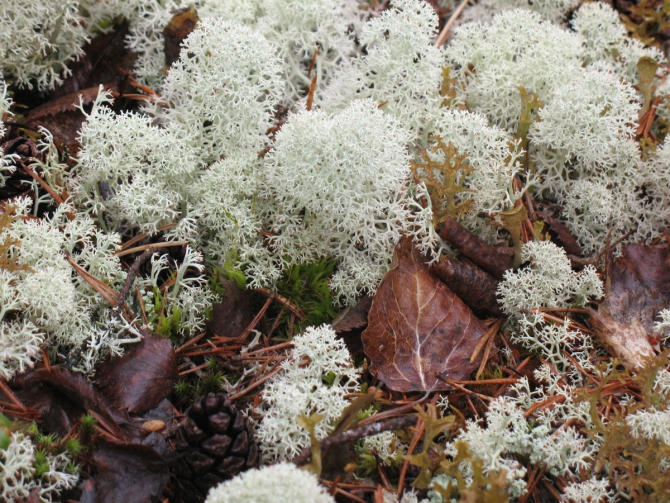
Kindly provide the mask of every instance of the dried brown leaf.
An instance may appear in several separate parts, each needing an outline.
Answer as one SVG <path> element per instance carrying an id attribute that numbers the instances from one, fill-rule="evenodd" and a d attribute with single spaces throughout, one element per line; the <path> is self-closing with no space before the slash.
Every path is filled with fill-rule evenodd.
<path id="1" fill-rule="evenodd" d="M 241 288 L 233 281 L 225 279 L 220 279 L 226 290 L 221 302 L 212 304 L 212 315 L 210 320 L 206 324 L 209 333 L 220 336 L 234 338 L 238 336 L 244 331 L 254 318 L 256 313 L 253 308 L 253 295 L 250 290 Z"/>
<path id="2" fill-rule="evenodd" d="M 168 465 L 164 458 L 150 446 L 131 443 L 117 443 L 103 442 L 93 457 L 98 473 L 94 480 L 96 493 L 95 498 L 96 503 L 116 503 L 121 502 L 150 503 L 158 501 L 169 478 Z"/>
<path id="3" fill-rule="evenodd" d="M 178 378 L 177 365 L 173 346 L 171 340 L 146 332 L 143 340 L 127 349 L 122 357 L 113 359 L 101 365 L 96 376 L 96 383 L 114 403 L 116 407 L 127 410 L 131 413 L 142 413 L 150 409 L 169 395 Z"/>
<path id="4" fill-rule="evenodd" d="M 562 247 L 566 253 L 570 255 L 581 256 L 582 250 L 577 240 L 570 232 L 565 225 L 559 221 L 540 211 L 536 211 L 535 213 L 547 226 L 547 230 L 551 237 L 553 242 Z"/>
<path id="5" fill-rule="evenodd" d="M 654 356 L 654 352 L 649 342 L 647 333 L 643 326 L 637 320 L 633 320 L 629 323 L 620 323 L 616 321 L 605 311 L 601 312 L 589 308 L 590 322 L 598 341 L 610 354 L 616 358 L 625 366 L 631 369 L 642 368 L 647 358 Z"/>
<path id="6" fill-rule="evenodd" d="M 43 386 L 47 386 L 57 391 L 78 407 L 84 410 L 91 410 L 100 415 L 115 431 L 118 436 L 124 438 L 119 425 L 130 424 L 126 413 L 115 408 L 107 397 L 95 388 L 84 375 L 72 372 L 68 370 L 52 366 L 50 370 L 44 368 L 31 371 L 20 378 L 18 384 L 30 393 L 35 393 Z"/>
<path id="7" fill-rule="evenodd" d="M 365 327 L 368 321 L 368 315 L 372 302 L 372 297 L 368 296 L 364 296 L 356 305 L 347 307 L 339 313 L 332 322 L 332 326 L 336 333 L 348 332 L 357 329 Z"/>
<path id="8" fill-rule="evenodd" d="M 421 254 L 415 250 L 410 239 L 404 237 L 396 247 L 391 269 L 386 275 L 379 286 L 370 311 L 368 328 L 362 335 L 365 351 L 371 361 L 371 369 L 390 389 L 402 392 L 444 390 L 451 388 L 437 376 L 455 380 L 466 378 L 479 362 L 470 363 L 470 356 L 486 330 L 468 307 L 443 283 L 430 273 Z"/>
<path id="9" fill-rule="evenodd" d="M 665 246 L 650 246 L 634 244 L 622 247 L 622 256 L 617 258 L 608 271 L 607 294 L 599 306 L 598 312 L 592 315 L 592 322 L 598 341 L 629 368 L 643 367 L 645 358 L 653 355 L 652 346 L 648 340 L 656 337 L 653 327 L 660 310 L 670 308 L 670 250 Z"/>

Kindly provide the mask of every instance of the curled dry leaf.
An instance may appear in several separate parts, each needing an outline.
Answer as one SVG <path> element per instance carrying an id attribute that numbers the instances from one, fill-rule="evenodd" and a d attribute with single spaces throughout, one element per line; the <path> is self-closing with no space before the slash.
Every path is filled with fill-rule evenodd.
<path id="1" fill-rule="evenodd" d="M 112 503 L 123 502 L 150 503 L 158 501 L 169 478 L 168 463 L 152 446 L 133 443 L 122 443 L 102 442 L 93 457 L 98 473 L 94 480 L 95 488 L 95 503 Z"/>
<path id="2" fill-rule="evenodd" d="M 659 311 L 670 307 L 670 250 L 665 246 L 650 246 L 636 244 L 622 247 L 622 256 L 617 258 L 608 272 L 608 291 L 597 312 L 592 311 L 591 320 L 598 342 L 630 369 L 643 366 L 646 359 L 654 354 L 649 339 L 654 337 L 653 326 Z"/>
<path id="3" fill-rule="evenodd" d="M 110 400 L 93 386 L 84 375 L 75 373 L 68 370 L 52 366 L 51 371 L 44 368 L 31 371 L 20 378 L 16 383 L 29 394 L 38 393 L 41 387 L 45 387 L 51 393 L 58 392 L 61 401 L 69 402 L 83 411 L 91 410 L 100 415 L 121 439 L 124 436 L 119 425 L 126 425 L 130 423 L 127 413 L 116 408 L 111 404 Z M 53 402 L 42 399 L 43 405 L 51 407 Z M 48 414 L 49 410 L 44 411 L 40 410 L 43 414 Z"/>
<path id="4" fill-rule="evenodd" d="M 97 373 L 96 383 L 103 389 L 105 393 L 114 403 L 116 407 L 127 410 L 132 413 L 142 413 L 150 409 L 169 395 L 178 377 L 176 358 L 171 340 L 147 332 L 142 340 L 138 343 L 129 347 L 122 357 L 113 359 L 101 366 Z"/>
<path id="5" fill-rule="evenodd" d="M 402 392 L 444 390 L 450 389 L 449 385 L 438 377 L 456 380 L 466 378 L 479 363 L 469 361 L 473 351 L 486 330 L 465 303 L 444 284 L 431 274 L 421 254 L 415 250 L 410 239 L 404 237 L 396 247 L 391 268 L 382 281 L 373 300 L 368 320 L 368 327 L 362 335 L 365 352 L 371 360 L 371 369 L 390 389 Z"/>

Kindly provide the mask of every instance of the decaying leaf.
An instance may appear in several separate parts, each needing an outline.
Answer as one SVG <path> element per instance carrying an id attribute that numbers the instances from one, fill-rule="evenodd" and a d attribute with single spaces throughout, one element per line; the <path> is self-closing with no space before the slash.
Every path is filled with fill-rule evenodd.
<path id="1" fill-rule="evenodd" d="M 670 249 L 664 246 L 650 246 L 634 244 L 622 248 L 622 256 L 617 258 L 610 269 L 607 284 L 607 294 L 600 304 L 597 313 L 593 311 L 591 320 L 598 342 L 604 346 L 625 365 L 630 368 L 642 367 L 645 359 L 653 355 L 653 350 L 649 341 L 654 335 L 653 326 L 660 310 L 670 307 Z"/>
<path id="2" fill-rule="evenodd" d="M 160 497 L 169 478 L 168 465 L 164 458 L 150 446 L 132 443 L 119 443 L 103 442 L 93 457 L 98 473 L 94 480 L 95 486 L 95 503 L 113 503 L 122 502 L 149 503 L 160 501 Z"/>
<path id="3" fill-rule="evenodd" d="M 645 359 L 654 355 L 653 349 L 649 343 L 647 333 L 643 326 L 637 320 L 633 320 L 629 323 L 619 323 L 612 318 L 606 310 L 596 311 L 590 308 L 589 312 L 591 325 L 595 332 L 598 342 L 613 356 L 628 368 L 642 368 Z"/>
<path id="4" fill-rule="evenodd" d="M 250 290 L 241 288 L 233 281 L 225 279 L 220 279 L 226 290 L 221 302 L 212 304 L 212 315 L 210 320 L 206 324 L 209 333 L 220 336 L 233 338 L 239 336 L 254 318 L 255 314 L 253 307 L 253 296 Z"/>
<path id="5" fill-rule="evenodd" d="M 132 413 L 142 413 L 150 409 L 169 395 L 178 377 L 176 359 L 172 342 L 168 339 L 146 332 L 143 340 L 135 345 L 130 346 L 122 357 L 113 359 L 100 366 L 96 379 L 97 384 L 114 403 L 116 407 L 127 410 Z"/>
<path id="6" fill-rule="evenodd" d="M 372 302 L 372 297 L 368 296 L 364 296 L 356 305 L 347 307 L 336 315 L 331 325 L 337 334 L 365 327 L 367 324 L 368 315 Z"/>
<path id="7" fill-rule="evenodd" d="M 44 368 L 31 371 L 20 378 L 17 383 L 25 392 L 24 396 L 37 395 L 42 388 L 48 393 L 58 392 L 59 402 L 70 402 L 69 408 L 76 407 L 83 411 L 91 410 L 100 415 L 121 439 L 124 436 L 119 426 L 130 424 L 128 416 L 125 412 L 117 409 L 111 404 L 110 400 L 93 386 L 84 375 L 71 372 L 61 368 L 53 367 L 49 370 Z M 47 411 L 41 410 L 36 406 L 43 416 L 47 415 L 55 402 L 43 399 L 41 403 L 49 407 Z"/>
<path id="8" fill-rule="evenodd" d="M 403 238 L 396 247 L 391 268 L 379 286 L 370 310 L 368 327 L 362 336 L 365 351 L 371 361 L 371 369 L 390 389 L 403 392 L 445 390 L 451 388 L 437 376 L 457 380 L 466 378 L 479 362 L 470 363 L 470 356 L 486 330 L 468 307 L 443 283 L 430 273 L 421 254 L 415 250 L 409 238 Z"/>

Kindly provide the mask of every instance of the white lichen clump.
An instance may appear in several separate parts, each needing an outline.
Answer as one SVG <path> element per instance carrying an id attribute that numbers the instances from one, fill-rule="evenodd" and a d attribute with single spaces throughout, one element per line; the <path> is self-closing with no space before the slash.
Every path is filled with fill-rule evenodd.
<path id="1" fill-rule="evenodd" d="M 52 89 L 71 73 L 68 64 L 79 58 L 83 53 L 82 47 L 89 39 L 77 1 L 48 0 L 37 3 L 27 0 L 8 0 L 0 3 L 0 73 L 20 87 L 35 88 L 42 90 Z"/>
<path id="2" fill-rule="evenodd" d="M 498 293 L 503 311 L 507 314 L 518 317 L 528 310 L 540 307 L 567 307 L 571 304 L 582 306 L 589 298 L 599 298 L 603 296 L 603 286 L 593 266 L 588 266 L 578 273 L 573 271 L 565 251 L 550 241 L 524 243 L 520 260 L 530 263 L 528 267 L 514 271 L 508 270 L 498 288 Z"/>
<path id="3" fill-rule="evenodd" d="M 323 108 L 330 111 L 344 108 L 353 100 L 370 98 L 383 110 L 396 118 L 400 125 L 416 133 L 426 125 L 431 114 L 440 106 L 441 98 L 439 93 L 442 77 L 443 51 L 433 46 L 431 42 L 436 33 L 438 22 L 437 16 L 428 3 L 417 0 L 395 0 L 393 8 L 385 11 L 378 18 L 370 20 L 362 29 L 361 41 L 366 47 L 366 54 L 347 62 L 335 76 L 331 85 L 325 89 L 320 103 Z"/>
<path id="4" fill-rule="evenodd" d="M 206 165 L 227 156 L 239 153 L 259 152 L 267 142 L 266 131 L 270 128 L 273 112 L 281 96 L 283 82 L 280 76 L 281 62 L 276 55 L 276 49 L 260 34 L 243 25 L 221 19 L 204 19 L 193 32 L 184 40 L 180 59 L 173 65 L 160 91 L 165 104 L 155 112 L 172 134 L 196 150 L 196 164 Z"/>
<path id="5" fill-rule="evenodd" d="M 338 259 L 339 267 L 331 286 L 350 300 L 364 292 L 372 292 L 389 266 L 394 245 L 403 233 L 429 235 L 430 211 L 424 211 L 406 192 L 410 171 L 408 154 L 404 146 L 409 137 L 397 121 L 383 112 L 370 100 L 359 100 L 352 103 L 347 109 L 335 114 L 328 114 L 322 111 L 302 111 L 292 116 L 277 135 L 274 148 L 267 156 L 267 197 L 272 197 L 277 208 L 272 215 L 271 228 L 277 235 L 272 241 L 279 257 L 287 257 L 293 263 L 309 262 L 328 256 Z"/>
<path id="6" fill-rule="evenodd" d="M 70 221 L 67 214 L 75 210 L 71 206 L 61 205 L 51 218 L 33 219 L 25 218 L 32 203 L 25 197 L 14 201 L 12 223 L 0 231 L 0 241 L 13 243 L 9 256 L 19 266 L 13 270 L 0 270 L 1 309 L 2 351 L 0 355 L 0 375 L 8 379 L 32 366 L 36 360 L 41 359 L 41 349 L 48 347 L 50 351 L 78 349 L 82 352 L 81 361 L 75 365 L 89 373 L 98 359 L 108 354 L 118 355 L 123 352 L 122 345 L 140 340 L 140 334 L 125 324 L 117 326 L 108 324 L 109 303 L 73 269 L 73 263 L 95 277 L 110 284 L 120 285 L 123 277 L 118 259 L 113 253 L 118 249 L 120 238 L 117 234 L 100 232 L 88 216 L 80 215 Z"/>
<path id="7" fill-rule="evenodd" d="M 490 403 L 485 420 L 469 420 L 465 428 L 446 447 L 452 455 L 456 453 L 455 442 L 466 441 L 474 457 L 483 461 L 485 473 L 502 470 L 506 471 L 508 494 L 515 499 L 526 492 L 525 469 L 514 456 L 526 457 L 534 464 L 542 464 L 551 475 L 579 474 L 581 469 L 588 469 L 593 455 L 599 446 L 582 436 L 574 426 L 560 427 L 571 419 L 590 424 L 588 403 L 576 403 L 570 387 L 560 383 L 560 377 L 555 375 L 549 366 L 536 370 L 536 379 L 544 385 L 532 391 L 526 377 L 513 386 L 514 396 L 499 398 Z M 551 407 L 543 407 L 534 411 L 531 419 L 528 412 L 530 407 L 549 399 L 553 402 Z M 449 478 L 442 476 L 434 478 L 434 483 L 446 487 Z M 443 499 L 436 493 L 430 492 L 433 502 L 444 503 Z M 467 482 L 473 483 L 471 477 Z M 466 468 L 463 473 L 468 473 Z"/>
<path id="8" fill-rule="evenodd" d="M 287 502 L 298 503 L 335 503 L 334 499 L 318 481 L 317 477 L 305 470 L 299 468 L 291 463 L 284 462 L 259 469 L 251 469 L 241 474 L 229 481 L 224 482 L 210 490 L 204 503 L 283 503 Z"/>
<path id="9" fill-rule="evenodd" d="M 256 431 L 256 437 L 260 443 L 265 462 L 290 460 L 310 444 L 308 432 L 296 422 L 298 415 L 309 416 L 316 413 L 323 415 L 323 419 L 316 425 L 315 432 L 318 439 L 325 437 L 348 403 L 344 396 L 359 390 L 358 378 L 360 370 L 354 368 L 348 351 L 341 340 L 337 339 L 334 331 L 327 324 L 320 327 L 310 327 L 303 333 L 293 339 L 293 348 L 288 359 L 282 363 L 282 371 L 267 383 L 261 394 L 263 405 L 258 411 L 262 417 Z M 333 381 L 328 385 L 323 381 L 327 377 Z"/>
<path id="10" fill-rule="evenodd" d="M 32 491 L 39 487 L 39 501 L 43 502 L 60 501 L 59 494 L 61 490 L 73 488 L 79 478 L 78 474 L 70 473 L 65 470 L 70 461 L 64 453 L 56 455 L 45 454 L 44 459 L 48 465 L 48 469 L 41 478 L 35 476 L 35 446 L 29 437 L 19 433 L 12 433 L 10 443 L 6 450 L 0 449 L 0 500 L 8 502 L 26 500 Z"/>

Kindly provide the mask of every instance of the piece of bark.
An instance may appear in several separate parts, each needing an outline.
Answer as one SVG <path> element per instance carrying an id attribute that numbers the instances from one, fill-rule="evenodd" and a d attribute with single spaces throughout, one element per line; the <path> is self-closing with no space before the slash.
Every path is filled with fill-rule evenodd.
<path id="1" fill-rule="evenodd" d="M 495 316 L 502 316 L 503 314 L 498 303 L 496 294 L 499 282 L 496 278 L 468 260 L 456 260 L 443 255 L 438 261 L 430 266 L 430 270 L 441 280 L 474 311 L 482 311 Z"/>
<path id="2" fill-rule="evenodd" d="M 451 217 L 447 217 L 442 228 L 439 233 L 440 237 L 473 262 L 499 280 L 503 278 L 504 273 L 511 265 L 510 257 L 501 253 L 494 247 L 486 243 L 472 233 Z"/>

